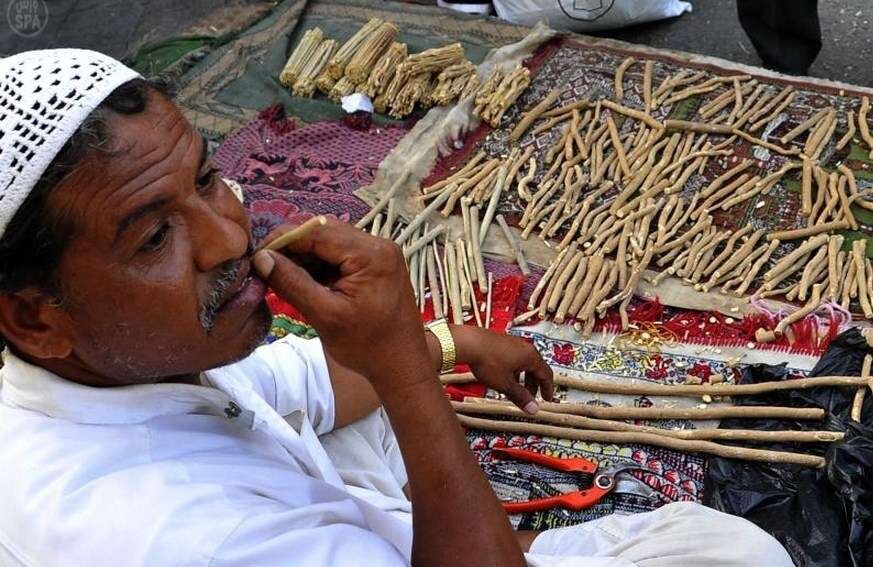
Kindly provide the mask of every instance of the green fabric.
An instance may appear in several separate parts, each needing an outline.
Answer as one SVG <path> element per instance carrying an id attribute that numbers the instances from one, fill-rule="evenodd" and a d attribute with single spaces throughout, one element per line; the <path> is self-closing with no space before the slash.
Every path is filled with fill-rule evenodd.
<path id="1" fill-rule="evenodd" d="M 221 42 L 221 38 L 210 36 L 191 36 L 187 37 L 178 37 L 158 42 L 149 43 L 143 46 L 132 56 L 124 61 L 127 65 L 145 76 L 153 76 L 164 72 L 179 62 L 187 55 L 195 51 L 212 47 Z"/>

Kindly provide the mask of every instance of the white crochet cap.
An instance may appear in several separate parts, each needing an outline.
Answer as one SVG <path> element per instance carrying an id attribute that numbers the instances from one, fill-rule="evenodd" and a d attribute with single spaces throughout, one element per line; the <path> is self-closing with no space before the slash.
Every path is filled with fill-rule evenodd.
<path id="1" fill-rule="evenodd" d="M 0 238 L 4 234 L 8 224 L 53 160 L 90 113 L 117 87 L 141 75 L 106 55 L 94 51 L 75 49 L 52 49 L 24 52 L 0 60 Z"/>

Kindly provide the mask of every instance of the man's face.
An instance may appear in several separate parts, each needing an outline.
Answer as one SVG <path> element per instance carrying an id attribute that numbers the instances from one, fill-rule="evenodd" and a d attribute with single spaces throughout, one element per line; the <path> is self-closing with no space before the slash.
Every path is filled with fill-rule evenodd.
<path id="1" fill-rule="evenodd" d="M 263 298 L 265 287 L 250 268 L 251 242 L 249 221 L 245 209 L 219 177 L 205 154 L 204 141 L 169 100 L 152 91 L 145 112 L 129 116 L 115 114 L 108 120 L 111 156 L 92 156 L 53 192 L 48 205 L 55 214 L 74 223 L 75 234 L 63 256 L 59 272 L 64 310 L 69 320 L 67 331 L 77 365 L 107 384 L 144 383 L 197 372 L 236 360 L 248 354 L 264 337 L 271 314 Z"/>

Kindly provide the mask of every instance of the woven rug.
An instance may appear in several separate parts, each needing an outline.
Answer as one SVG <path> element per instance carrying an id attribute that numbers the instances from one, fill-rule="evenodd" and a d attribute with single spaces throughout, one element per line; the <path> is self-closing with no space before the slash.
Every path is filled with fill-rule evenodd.
<path id="1" fill-rule="evenodd" d="M 583 457 L 596 461 L 603 467 L 610 463 L 629 464 L 640 468 L 632 474 L 656 491 L 657 499 L 651 500 L 628 494 L 611 494 L 591 509 L 575 512 L 558 509 L 512 516 L 512 522 L 517 528 L 539 530 L 576 524 L 614 513 L 633 513 L 651 510 L 667 503 L 682 501 L 703 502 L 707 465 L 705 456 L 687 454 L 645 445 L 619 445 L 581 442 L 537 436 L 503 435 L 493 432 L 472 430 L 467 433 L 470 445 L 500 498 L 506 500 L 525 500 L 544 497 L 578 489 L 578 478 L 525 463 L 491 459 L 491 448 L 506 446 L 520 446 L 560 457 Z M 570 326 L 542 322 L 534 326 L 513 328 L 510 332 L 531 342 L 553 369 L 571 375 L 582 372 L 588 377 L 607 379 L 635 378 L 654 383 L 682 383 L 690 375 L 707 382 L 715 373 L 727 378 L 738 378 L 744 365 L 785 363 L 794 376 L 804 376 L 815 364 L 817 356 L 749 349 L 744 346 L 717 346 L 686 343 L 670 338 L 655 348 L 637 346 L 631 340 L 613 333 L 595 333 L 589 341 L 580 342 Z M 639 407 L 663 406 L 667 399 L 589 394 L 573 391 L 563 393 L 567 401 L 605 406 L 619 405 Z M 658 422 L 637 421 L 634 423 L 670 428 L 717 427 L 717 422 L 666 420 Z M 678 407 L 693 407 L 700 401 L 692 399 L 669 399 L 669 403 Z M 713 329 L 713 340 L 719 338 Z"/>
<path id="2" fill-rule="evenodd" d="M 176 98 L 190 122 L 210 139 L 221 139 L 254 119 L 260 109 L 278 102 L 284 106 L 288 115 L 297 121 L 307 123 L 342 117 L 342 112 L 338 105 L 322 97 L 307 99 L 292 96 L 278 81 L 278 76 L 293 48 L 304 31 L 317 26 L 329 37 L 344 41 L 371 18 L 378 17 L 397 23 L 401 31 L 398 40 L 407 43 L 411 52 L 460 41 L 468 58 L 476 64 L 494 47 L 516 41 L 527 33 L 527 29 L 494 19 L 475 18 L 436 7 L 396 2 L 369 2 L 359 0 L 284 0 L 264 19 L 210 54 L 179 78 L 179 91 Z M 388 119 L 377 117 L 383 123 L 388 123 Z"/>

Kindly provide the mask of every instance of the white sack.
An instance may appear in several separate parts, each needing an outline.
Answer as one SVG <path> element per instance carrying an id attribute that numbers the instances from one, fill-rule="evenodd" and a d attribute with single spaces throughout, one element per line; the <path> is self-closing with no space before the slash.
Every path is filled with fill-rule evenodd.
<path id="1" fill-rule="evenodd" d="M 678 0 L 493 0 L 498 16 L 502 19 L 518 24 L 531 26 L 544 19 L 551 28 L 580 32 L 586 32 L 619 28 L 680 15 L 692 9 L 691 3 Z"/>

